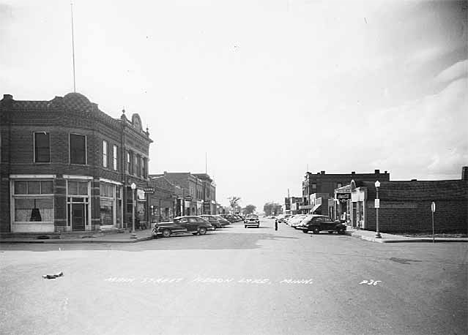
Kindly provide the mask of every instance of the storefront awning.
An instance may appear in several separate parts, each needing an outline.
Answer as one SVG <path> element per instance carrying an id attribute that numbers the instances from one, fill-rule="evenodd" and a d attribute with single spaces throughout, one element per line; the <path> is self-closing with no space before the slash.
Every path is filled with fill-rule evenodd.
<path id="1" fill-rule="evenodd" d="M 322 204 L 317 204 L 312 208 L 311 213 L 314 213 L 321 205 Z"/>

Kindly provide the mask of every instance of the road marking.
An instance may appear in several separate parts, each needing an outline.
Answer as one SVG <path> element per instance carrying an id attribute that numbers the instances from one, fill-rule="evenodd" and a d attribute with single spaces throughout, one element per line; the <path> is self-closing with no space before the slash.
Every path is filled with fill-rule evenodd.
<path id="1" fill-rule="evenodd" d="M 373 281 L 375 280 L 363 280 L 360 284 L 360 285 L 365 284 L 369 285 L 370 286 L 377 286 L 378 283 L 382 283 L 383 282 L 379 280 Z"/>

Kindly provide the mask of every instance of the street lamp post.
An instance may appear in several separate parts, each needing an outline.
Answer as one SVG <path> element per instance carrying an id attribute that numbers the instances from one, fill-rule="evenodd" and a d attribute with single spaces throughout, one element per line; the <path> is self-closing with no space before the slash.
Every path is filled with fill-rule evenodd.
<path id="1" fill-rule="evenodd" d="M 380 185 L 380 182 L 378 181 L 375 182 L 376 194 L 375 204 L 376 214 L 376 238 L 380 238 L 382 237 L 379 231 L 379 213 L 380 201 L 378 193 Z"/>
<path id="2" fill-rule="evenodd" d="M 136 238 L 135 227 L 135 194 L 136 184 L 134 183 L 131 184 L 132 196 L 132 229 L 131 238 L 135 239 Z"/>

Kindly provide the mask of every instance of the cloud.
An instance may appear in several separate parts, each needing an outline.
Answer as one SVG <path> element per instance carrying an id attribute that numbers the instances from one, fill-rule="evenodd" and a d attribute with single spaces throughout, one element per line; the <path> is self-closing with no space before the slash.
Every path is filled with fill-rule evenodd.
<path id="1" fill-rule="evenodd" d="M 440 82 L 450 82 L 459 78 L 468 76 L 468 59 L 462 61 L 460 61 L 454 64 L 448 68 L 439 73 L 436 77 L 436 80 Z"/>
<path id="2" fill-rule="evenodd" d="M 461 167 L 468 164 L 468 140 L 466 136 L 466 126 L 468 122 L 468 115 L 465 110 L 468 103 L 467 89 L 468 85 L 468 77 L 451 82 L 447 87 L 437 94 L 418 99 L 396 107 L 376 112 L 368 120 L 368 127 L 363 130 L 368 132 L 367 138 L 373 140 L 362 144 L 362 153 L 374 158 L 372 164 L 390 171 L 399 178 L 428 178 L 443 179 L 449 176 L 458 177 Z M 413 174 L 418 170 L 418 175 Z"/>

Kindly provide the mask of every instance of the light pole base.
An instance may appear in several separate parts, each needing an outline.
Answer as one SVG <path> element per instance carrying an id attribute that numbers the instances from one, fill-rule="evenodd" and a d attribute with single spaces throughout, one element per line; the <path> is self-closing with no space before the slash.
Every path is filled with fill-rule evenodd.
<path id="1" fill-rule="evenodd" d="M 378 232 L 377 232 L 375 237 L 378 238 L 382 238 L 381 234 Z"/>
<path id="2" fill-rule="evenodd" d="M 137 236 L 135 232 L 132 232 L 130 236 L 131 239 L 137 239 Z"/>

